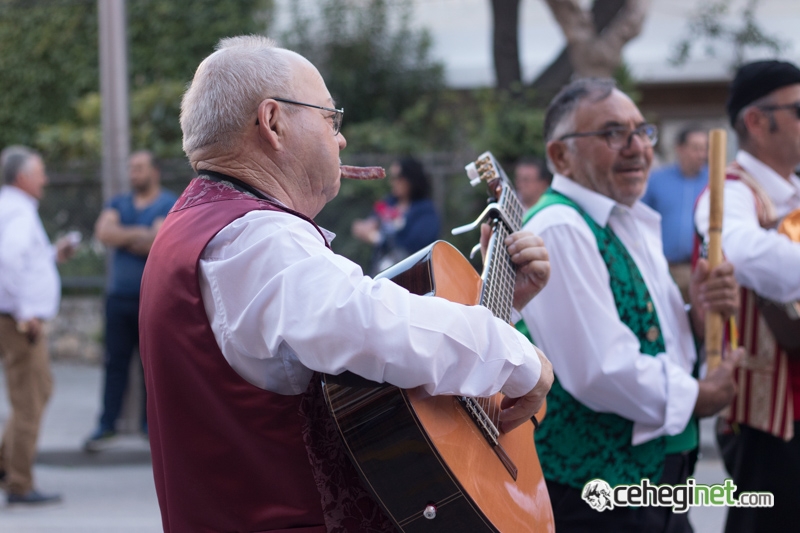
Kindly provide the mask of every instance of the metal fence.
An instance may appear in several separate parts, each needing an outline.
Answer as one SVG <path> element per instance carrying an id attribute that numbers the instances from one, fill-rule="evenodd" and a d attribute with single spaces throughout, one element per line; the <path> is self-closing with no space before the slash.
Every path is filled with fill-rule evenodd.
<path id="1" fill-rule="evenodd" d="M 68 165 L 48 164 L 48 174 L 50 181 L 40 207 L 41 216 L 49 235 L 54 239 L 68 231 L 77 230 L 83 234 L 84 240 L 75 258 L 60 267 L 64 289 L 79 291 L 99 291 L 105 284 L 105 250 L 93 238 L 94 224 L 103 207 L 103 199 L 99 162 L 89 163 L 73 163 Z M 477 235 L 449 237 L 449 228 L 469 222 L 480 212 L 485 195 L 472 189 L 469 185 L 464 172 L 464 165 L 473 160 L 477 155 L 469 152 L 437 152 L 417 155 L 431 178 L 433 200 L 442 218 L 442 238 L 448 240 L 465 252 L 479 239 Z M 388 183 L 360 182 L 344 180 L 339 196 L 324 209 L 317 218 L 317 222 L 338 235 L 334 245 L 335 250 L 364 266 L 369 262 L 370 248 L 350 237 L 350 227 L 354 219 L 365 217 L 370 213 L 373 203 L 390 192 Z M 160 161 L 163 187 L 179 194 L 195 175 L 185 158 Z M 399 156 L 384 154 L 342 154 L 345 164 L 388 167 Z"/>

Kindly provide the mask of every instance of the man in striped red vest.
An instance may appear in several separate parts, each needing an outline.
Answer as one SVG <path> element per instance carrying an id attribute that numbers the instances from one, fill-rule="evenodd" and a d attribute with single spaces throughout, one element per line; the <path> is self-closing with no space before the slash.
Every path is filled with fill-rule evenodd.
<path id="1" fill-rule="evenodd" d="M 742 287 L 742 304 L 738 325 L 747 354 L 737 372 L 738 392 L 727 413 L 728 424 L 721 428 L 720 440 L 727 468 L 740 492 L 766 491 L 774 493 L 775 506 L 771 508 L 730 508 L 725 533 L 757 531 L 791 531 L 800 527 L 800 491 L 796 485 L 800 474 L 800 425 L 800 359 L 776 341 L 776 334 L 800 340 L 800 321 L 794 320 L 786 331 L 772 331 L 762 312 L 764 298 L 793 313 L 800 295 L 800 244 L 777 232 L 776 227 L 786 215 L 800 208 L 800 180 L 794 170 L 800 163 L 800 69 L 790 63 L 775 61 L 760 61 L 741 66 L 731 85 L 727 109 L 740 149 L 726 171 L 722 247 L 727 260 L 734 265 L 736 278 Z M 709 199 L 706 191 L 698 200 L 695 221 L 699 234 L 706 239 L 709 225 Z"/>

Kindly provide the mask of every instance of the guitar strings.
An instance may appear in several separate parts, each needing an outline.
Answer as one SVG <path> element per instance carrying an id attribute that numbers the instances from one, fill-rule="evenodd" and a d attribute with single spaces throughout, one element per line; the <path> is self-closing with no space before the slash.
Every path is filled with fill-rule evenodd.
<path id="1" fill-rule="evenodd" d="M 504 241 L 508 235 L 520 229 L 523 213 L 523 208 L 513 189 L 504 183 L 498 202 L 505 211 L 513 227 L 507 227 L 505 221 L 498 219 L 495 223 L 495 230 L 489 245 L 487 255 L 488 275 L 484 287 L 481 304 L 490 309 L 494 316 L 510 322 L 513 302 L 513 293 L 516 275 L 516 268 L 505 248 Z M 494 431 L 499 432 L 499 425 L 500 405 L 493 397 L 477 399 L 477 404 L 487 415 Z"/>

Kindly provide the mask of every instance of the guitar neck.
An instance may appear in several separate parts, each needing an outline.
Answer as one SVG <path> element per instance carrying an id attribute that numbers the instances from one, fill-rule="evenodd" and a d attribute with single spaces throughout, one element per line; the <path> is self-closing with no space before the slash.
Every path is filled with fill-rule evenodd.
<path id="1" fill-rule="evenodd" d="M 516 268 L 504 244 L 506 237 L 520 229 L 523 215 L 523 208 L 514 190 L 506 180 L 501 180 L 499 185 L 502 189 L 497 201 L 501 215 L 494 219 L 492 236 L 488 245 L 487 256 L 482 275 L 483 285 L 480 303 L 491 310 L 495 316 L 510 323 L 516 274 Z"/>

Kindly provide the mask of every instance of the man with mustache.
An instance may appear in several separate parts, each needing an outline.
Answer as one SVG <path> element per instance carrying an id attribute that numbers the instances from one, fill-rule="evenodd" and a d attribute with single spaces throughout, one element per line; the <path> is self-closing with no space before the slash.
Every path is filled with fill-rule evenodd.
<path id="1" fill-rule="evenodd" d="M 737 307 L 737 287 L 730 264 L 723 264 L 711 271 L 703 261 L 691 281 L 692 310 L 687 314 L 679 290 L 670 276 L 660 237 L 660 216 L 642 202 L 657 136 L 656 126 L 647 123 L 632 100 L 607 79 L 582 79 L 568 85 L 550 102 L 545 119 L 546 152 L 554 177 L 551 189 L 528 214 L 524 228 L 541 236 L 548 249 L 553 270 L 548 285 L 521 313 L 532 337 L 551 357 L 556 379 L 548 399 L 548 413 L 536 433 L 536 444 L 553 505 L 557 532 L 691 532 L 687 514 L 678 514 L 663 506 L 619 507 L 599 513 L 580 498 L 587 482 L 600 479 L 613 486 L 650 480 L 651 484 L 683 484 L 692 470 L 698 442 L 696 418 L 716 414 L 734 395 L 733 369 L 736 357 L 729 358 L 702 380 L 697 378 L 698 357 L 695 337 L 703 332 L 705 311 L 712 309 L 730 315 Z"/>
<path id="2" fill-rule="evenodd" d="M 742 310 L 739 314 L 739 329 L 746 354 L 737 373 L 739 392 L 726 417 L 733 426 L 722 424 L 719 437 L 727 469 L 740 491 L 773 493 L 775 504 L 772 508 L 729 508 L 725 533 L 796 530 L 800 519 L 800 493 L 796 480 L 800 474 L 800 350 L 795 349 L 800 338 L 796 319 L 786 327 L 772 331 L 765 320 L 769 307 L 782 313 L 775 304 L 764 309 L 757 301 L 761 297 L 778 304 L 790 304 L 800 299 L 800 243 L 774 230 L 779 223 L 793 212 L 796 229 L 800 205 L 800 179 L 794 170 L 800 163 L 800 69 L 788 62 L 769 60 L 743 64 L 732 81 L 727 106 L 730 123 L 736 133 L 739 150 L 726 171 L 722 233 L 722 251 L 736 269 L 736 277 L 742 287 Z M 695 217 L 698 233 L 708 236 L 710 204 L 708 194 L 703 194 L 698 201 Z"/>

